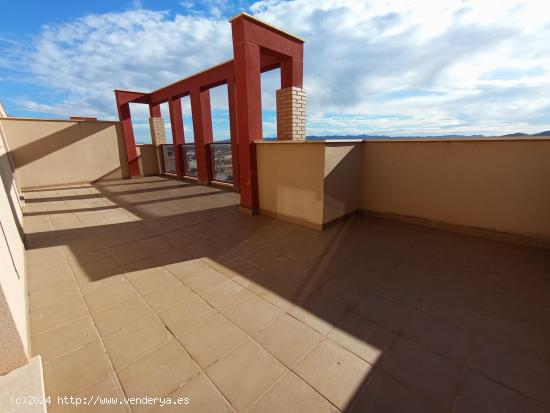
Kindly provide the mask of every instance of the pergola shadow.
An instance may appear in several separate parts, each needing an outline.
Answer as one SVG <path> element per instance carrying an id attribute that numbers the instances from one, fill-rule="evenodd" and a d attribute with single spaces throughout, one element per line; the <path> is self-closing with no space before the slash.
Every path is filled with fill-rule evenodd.
<path id="1" fill-rule="evenodd" d="M 458 411 L 479 400 L 472 400 L 472 379 L 493 390 L 502 387 L 471 354 L 478 347 L 479 322 L 503 322 L 516 340 L 514 327 L 525 314 L 537 309 L 548 315 L 548 303 L 534 301 L 537 289 L 549 280 L 544 270 L 544 255 L 539 251 L 411 225 L 354 215 L 322 232 L 260 216 L 247 216 L 237 212 L 238 197 L 230 191 L 209 192 L 207 187 L 183 183 L 179 190 L 182 194 L 173 206 L 163 200 L 163 187 L 159 186 L 158 202 L 142 204 L 131 199 L 142 194 L 138 188 L 130 191 L 130 198 L 118 206 L 139 219 L 134 221 L 26 234 L 30 250 L 63 247 L 78 282 L 82 284 L 94 283 L 127 274 L 159 267 L 172 271 L 181 263 L 200 260 L 314 330 L 330 344 L 328 355 L 320 354 L 318 375 L 313 375 L 298 363 L 292 370 L 342 411 L 432 411 Z M 117 201 L 118 193 L 126 194 L 125 185 L 137 186 L 135 181 L 101 183 L 91 186 L 112 201 Z M 323 387 L 332 373 L 342 375 L 336 391 Z M 498 293 L 514 304 L 515 314 L 497 300 Z M 535 402 L 536 389 L 522 398 Z M 510 363 L 500 352 L 492 360 Z M 190 198 L 183 193 L 189 189 L 200 190 Z M 64 201 L 62 196 L 47 198 L 50 202 Z M 546 320 L 541 314 L 535 321 Z M 338 359 L 344 351 L 347 358 Z M 520 265 L 521 271 L 510 264 Z"/>

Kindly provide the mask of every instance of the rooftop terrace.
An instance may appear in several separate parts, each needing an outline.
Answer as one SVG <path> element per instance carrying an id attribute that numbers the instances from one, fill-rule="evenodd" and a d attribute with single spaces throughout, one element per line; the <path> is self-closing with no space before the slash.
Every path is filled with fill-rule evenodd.
<path id="1" fill-rule="evenodd" d="M 0 222 L 3 235 L 0 239 L 0 412 L 45 413 L 45 406 L 14 403 L 29 395 L 50 397 L 49 412 L 171 411 L 184 412 L 484 412 L 550 412 L 550 137 L 305 142 L 306 98 L 303 83 L 303 41 L 242 13 L 231 20 L 234 59 L 152 92 L 114 91 L 120 121 L 100 121 L 79 115 L 66 120 L 9 118 L 0 106 Z M 277 142 L 262 142 L 261 73 L 280 67 L 281 89 L 277 91 Z M 209 88 L 227 85 L 230 143 L 214 143 Z M 149 105 L 151 144 L 135 145 L 130 105 Z M 190 96 L 193 140 L 185 141 L 181 97 Z M 168 143 L 161 106 L 167 102 L 173 141 Z"/>
<path id="2" fill-rule="evenodd" d="M 28 267 L 32 352 L 43 357 L 46 394 L 55 395 L 150 396 L 191 397 L 187 411 L 241 411 L 476 412 L 505 411 L 542 412 L 550 410 L 550 273 L 548 255 L 540 250 L 356 214 L 322 232 L 261 216 L 238 214 L 238 195 L 226 190 L 157 177 L 26 191 L 25 230 L 28 241 Z M 129 411 L 128 406 L 118 406 L 111 411 Z M 142 406 L 134 406 L 132 411 L 149 411 Z M 50 412 L 66 411 L 52 405 Z"/>

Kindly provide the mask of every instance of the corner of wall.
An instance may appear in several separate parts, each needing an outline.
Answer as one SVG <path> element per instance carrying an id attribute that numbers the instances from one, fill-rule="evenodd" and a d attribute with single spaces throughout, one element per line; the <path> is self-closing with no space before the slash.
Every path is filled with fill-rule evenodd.
<path id="1" fill-rule="evenodd" d="M 346 142 L 338 143 L 326 142 L 325 146 L 323 204 L 323 226 L 336 221 L 356 211 L 359 207 L 359 200 L 360 184 L 362 165 L 362 158 L 361 154 L 362 142 Z"/>

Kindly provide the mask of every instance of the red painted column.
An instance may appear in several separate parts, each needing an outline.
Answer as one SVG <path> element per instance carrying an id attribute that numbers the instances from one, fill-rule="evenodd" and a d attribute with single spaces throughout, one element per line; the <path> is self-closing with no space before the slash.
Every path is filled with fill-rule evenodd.
<path id="1" fill-rule="evenodd" d="M 169 106 L 170 117 L 174 151 L 175 155 L 176 171 L 177 176 L 181 178 L 184 174 L 183 151 L 182 145 L 184 144 L 184 134 L 182 113 L 181 106 L 181 98 L 170 98 L 168 102 Z"/>
<path id="2" fill-rule="evenodd" d="M 161 117 L 161 113 L 160 104 L 150 104 L 149 107 L 150 116 L 151 118 L 156 117 Z"/>
<path id="3" fill-rule="evenodd" d="M 295 58 L 288 57 L 281 62 L 281 90 L 289 87 L 296 87 L 303 88 L 303 61 Z"/>
<path id="4" fill-rule="evenodd" d="M 213 141 L 212 121 L 211 114 L 210 94 L 209 90 L 201 90 L 197 88 L 192 90 L 190 96 L 191 103 L 197 162 L 199 183 L 208 184 L 212 181 L 212 164 L 210 148 L 209 144 Z"/>
<path id="5" fill-rule="evenodd" d="M 137 154 L 130 110 L 129 103 L 125 103 L 119 104 L 117 95 L 117 105 L 120 123 L 121 123 L 125 146 L 128 164 L 129 173 L 130 177 L 141 176 Z"/>
<path id="6" fill-rule="evenodd" d="M 239 153 L 240 188 L 241 200 L 241 210 L 251 213 L 258 213 L 259 204 L 256 159 L 256 154 L 253 141 L 262 139 L 261 77 L 260 66 L 260 49 L 258 45 L 245 40 L 241 36 L 241 30 L 233 25 L 233 39 L 236 93 L 237 123 L 237 130 Z"/>
<path id="7" fill-rule="evenodd" d="M 240 188 L 239 157 L 238 148 L 237 127 L 235 87 L 234 79 L 230 79 L 227 84 L 228 96 L 229 119 L 230 131 L 230 136 L 232 156 L 233 182 L 233 188 L 238 192 Z"/>

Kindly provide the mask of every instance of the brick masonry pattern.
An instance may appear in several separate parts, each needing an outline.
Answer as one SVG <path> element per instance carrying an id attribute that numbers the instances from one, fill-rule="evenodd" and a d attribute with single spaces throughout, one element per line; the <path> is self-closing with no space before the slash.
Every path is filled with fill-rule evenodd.
<path id="1" fill-rule="evenodd" d="M 151 135 L 153 144 L 157 145 L 166 144 L 166 134 L 164 122 L 162 117 L 152 117 L 149 119 L 150 125 Z"/>
<path id="2" fill-rule="evenodd" d="M 306 134 L 306 93 L 304 89 L 296 87 L 290 87 L 283 89 L 277 90 L 276 95 L 277 117 L 277 134 L 278 140 L 305 140 Z"/>

